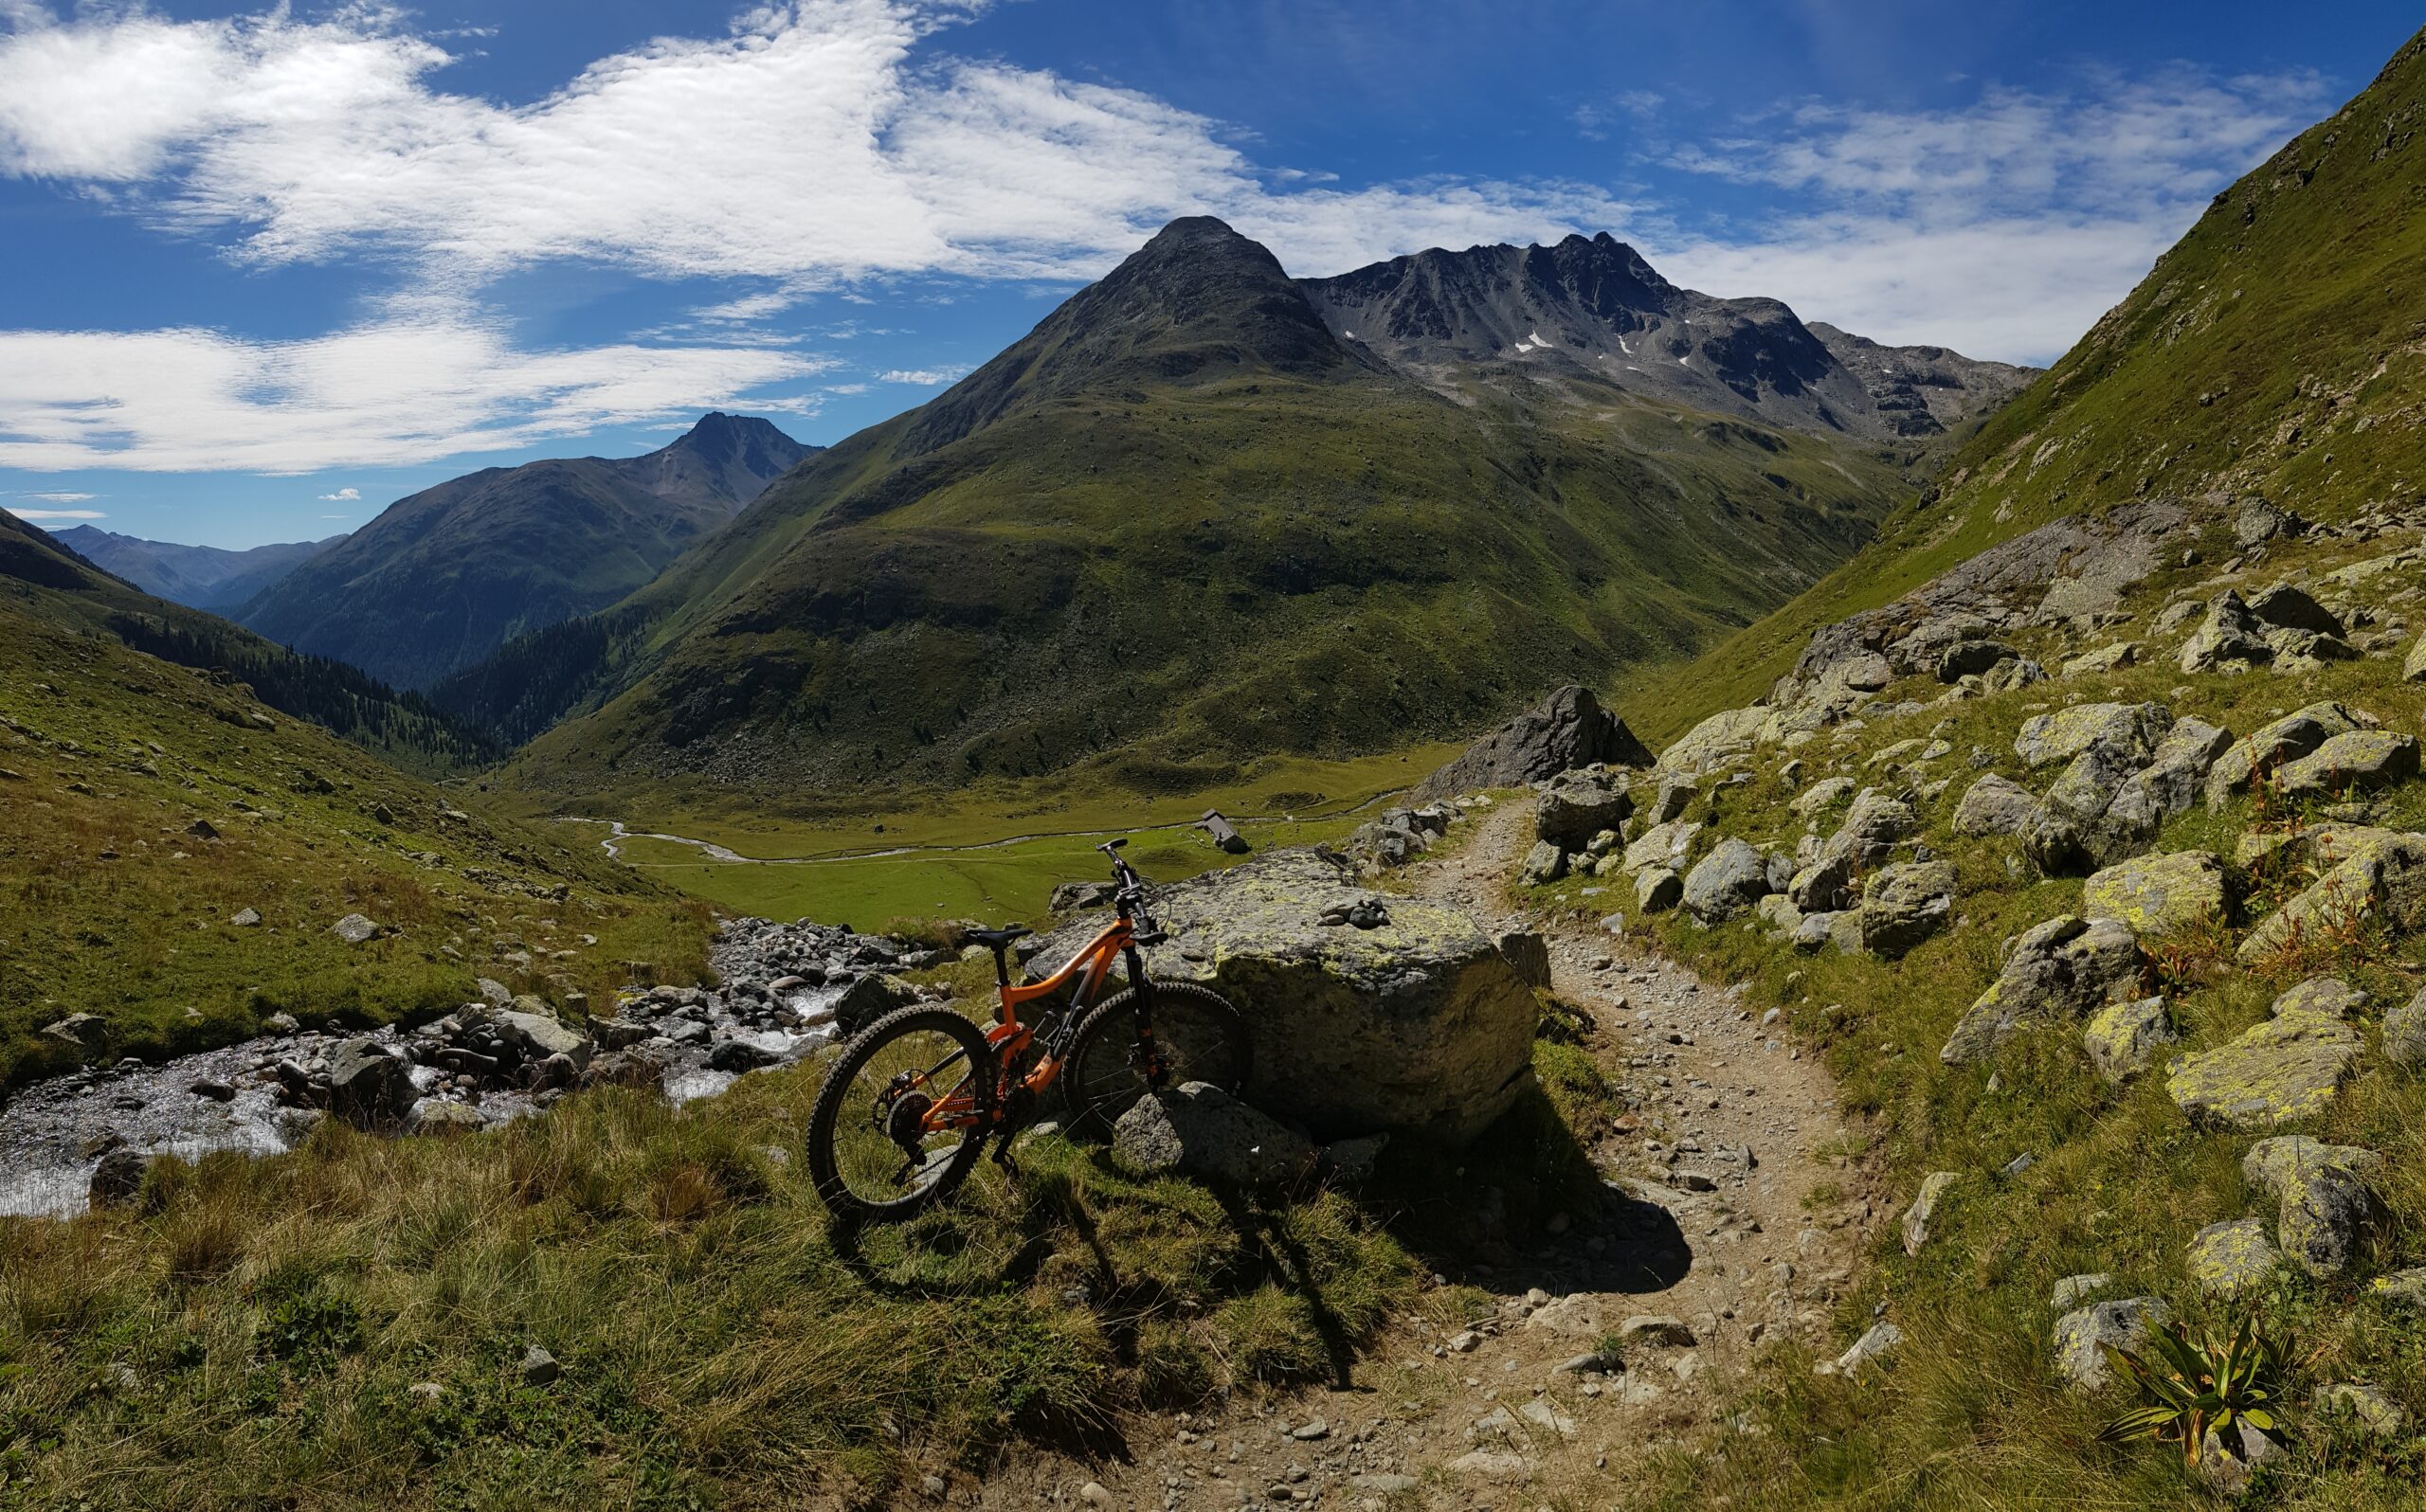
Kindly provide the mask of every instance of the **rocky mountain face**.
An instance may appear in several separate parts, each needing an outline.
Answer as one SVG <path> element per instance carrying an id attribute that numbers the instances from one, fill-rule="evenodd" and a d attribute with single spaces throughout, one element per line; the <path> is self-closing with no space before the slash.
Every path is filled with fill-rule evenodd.
<path id="1" fill-rule="evenodd" d="M 489 654 L 503 641 L 607 605 L 649 582 L 694 540 L 721 525 L 811 452 L 761 420 L 711 414 L 675 443 L 638 458 L 546 460 L 471 474 L 398 501 L 339 545 L 317 555 L 235 612 L 241 623 L 299 650 L 344 660 L 399 686 L 424 687 Z"/>
<path id="2" fill-rule="evenodd" d="M 923 408 L 854 436 L 798 469 L 743 516 L 615 609 L 508 645 L 441 690 L 467 716 L 547 731 L 526 751 L 518 776 L 565 791 L 649 777 L 790 790 L 1031 775 L 1101 757 L 1145 783 L 1185 782 L 1276 750 L 1350 754 L 1474 727 L 1557 684 L 1689 647 L 1749 618 L 1842 558 L 1908 481 L 1913 451 L 1883 452 L 1838 429 L 1772 424 L 1732 392 L 1719 414 L 1615 387 L 1472 397 L 1449 394 L 1342 334 L 1266 250 L 1215 221 L 1178 221 L 1012 347 Z M 1800 356 L 1852 405 L 1867 392 L 1805 333 Z"/>
<path id="3" fill-rule="evenodd" d="M 1349 349 L 1429 381 L 1454 387 L 1484 375 L 1589 382 L 1697 409 L 1820 433 L 1877 440 L 1931 436 L 1995 407 L 2024 385 L 2033 370 L 1966 358 L 1939 348 L 1892 349 L 1803 321 L 1776 299 L 1714 297 L 1671 284 L 1633 248 L 1605 234 L 1569 237 L 1553 246 L 1477 246 L 1459 252 L 1432 249 L 1332 278 L 1300 280 L 1308 299 Z"/>
<path id="4" fill-rule="evenodd" d="M 278 543 L 242 550 L 149 541 L 81 525 L 51 533 L 53 538 L 98 567 L 155 596 L 191 607 L 221 611 L 236 608 L 275 584 L 302 563 L 346 539 L 343 532 L 316 542 Z"/>

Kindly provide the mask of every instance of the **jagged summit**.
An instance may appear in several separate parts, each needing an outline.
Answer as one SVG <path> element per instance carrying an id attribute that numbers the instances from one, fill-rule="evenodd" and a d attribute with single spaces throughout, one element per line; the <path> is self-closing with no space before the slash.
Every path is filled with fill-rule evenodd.
<path id="1" fill-rule="evenodd" d="M 1551 246 L 1484 245 L 1455 253 L 1434 248 L 1332 278 L 1299 280 L 1331 329 L 1358 351 L 1437 384 L 1457 384 L 1479 367 L 1600 382 L 1665 401 L 1808 430 L 1870 438 L 1928 435 L 2001 402 L 2018 388 L 2027 370 L 1954 360 L 1928 365 L 1943 403 L 1920 402 L 1892 382 L 1855 370 L 1786 305 L 1771 297 L 1719 298 L 1677 286 L 1659 274 L 1637 249 L 1604 232 L 1590 238 L 1572 234 Z"/>
<path id="2" fill-rule="evenodd" d="M 821 448 L 799 443 L 765 419 L 710 411 L 679 439 L 654 452 L 615 462 L 627 479 L 648 492 L 680 503 L 737 510 L 750 502 L 771 482 Z"/>

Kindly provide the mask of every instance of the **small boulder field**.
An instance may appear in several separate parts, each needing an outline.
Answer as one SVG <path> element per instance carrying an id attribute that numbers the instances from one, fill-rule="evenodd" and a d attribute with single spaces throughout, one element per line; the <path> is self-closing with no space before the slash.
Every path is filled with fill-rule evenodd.
<path id="1" fill-rule="evenodd" d="M 2096 1427 L 2128 1402 L 2100 1345 L 2137 1348 L 2164 1324 L 2294 1341 L 2293 1404 L 2196 1478 L 2221 1495 L 2300 1480 L 2359 1487 L 2381 1467 L 2414 1463 L 2406 1426 L 2426 1398 L 2426 1321 L 2415 1278 L 2426 1263 L 2426 790 L 2417 764 L 2421 684 L 2426 684 L 2426 513 L 2380 511 L 2327 529 L 2254 501 L 2218 512 L 2154 503 L 2018 536 L 1904 598 L 1818 632 L 1764 701 L 1705 716 L 1652 760 L 1611 775 L 1602 832 L 1546 823 L 1522 879 L 1541 904 L 1651 938 L 1707 974 L 1741 977 L 1825 1057 L 1903 1196 L 1903 1243 L 1880 1253 L 1862 1306 L 1840 1323 L 1849 1346 L 1883 1319 L 1900 1330 L 1887 1368 L 1799 1407 L 1785 1432 L 1842 1434 L 1886 1463 L 1918 1463 L 1958 1442 L 1943 1371 L 1982 1371 L 1969 1411 L 2019 1422 L 2076 1487 L 2124 1484 L 2045 1436 Z"/>

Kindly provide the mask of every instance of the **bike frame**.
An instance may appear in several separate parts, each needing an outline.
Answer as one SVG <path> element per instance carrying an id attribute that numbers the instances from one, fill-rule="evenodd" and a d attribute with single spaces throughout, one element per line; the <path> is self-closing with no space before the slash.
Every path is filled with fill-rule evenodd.
<path id="1" fill-rule="evenodd" d="M 1036 1040 L 1037 1029 L 1019 1020 L 1020 1008 L 1051 996 L 1076 980 L 1078 984 L 1063 1024 L 1073 1027 L 1098 997 L 1115 961 L 1126 958 L 1131 981 L 1142 994 L 1150 992 L 1137 949 L 1135 921 L 1120 916 L 1048 977 L 1025 984 L 1003 981 L 998 987 L 998 1022 L 985 1033 L 995 1068 L 1007 1067 Z M 965 1080 L 929 1108 L 920 1122 L 928 1131 L 969 1127 L 980 1120 L 975 1098 Z M 1047 1043 L 1046 1052 L 1018 1085 L 1039 1096 L 1056 1082 L 1065 1064 L 1061 1036 L 1059 1033 Z M 1141 1017 L 1139 1038 L 1150 1042 L 1151 1029 Z M 918 1080 L 930 1080 L 951 1064 L 948 1061 Z M 997 1095 L 995 1115 L 1000 1118 L 1006 1098 Z"/>

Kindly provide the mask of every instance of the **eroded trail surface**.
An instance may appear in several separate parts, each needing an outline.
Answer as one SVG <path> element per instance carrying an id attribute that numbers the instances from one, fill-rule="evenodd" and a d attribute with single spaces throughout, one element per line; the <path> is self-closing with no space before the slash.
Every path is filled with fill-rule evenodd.
<path id="1" fill-rule="evenodd" d="M 1316 1390 L 1132 1424 L 1129 1462 L 1041 1467 L 956 1497 L 986 1506 L 1081 1505 L 1146 1509 L 1292 1506 L 1509 1509 L 1623 1503 L 1628 1476 L 1654 1446 L 1690 1444 L 1713 1429 L 1714 1408 L 1729 1381 L 1762 1346 L 1797 1336 L 1827 1355 L 1828 1303 L 1848 1282 L 1864 1232 L 1875 1218 L 1824 1071 L 1740 1007 L 1735 994 L 1602 927 L 1532 919 L 1508 907 L 1503 889 L 1531 834 L 1530 805 L 1511 802 L 1476 813 L 1443 854 L 1409 869 L 1414 891 L 1463 908 L 1490 928 L 1538 927 L 1549 938 L 1554 990 L 1596 1021 L 1584 1046 L 1625 1092 L 1632 1112 L 1577 1133 L 1608 1182 L 1601 1209 L 1463 1256 L 1428 1257 L 1441 1280 L 1482 1288 L 1492 1305 L 1439 1323 L 1410 1318 L 1368 1354 L 1349 1390 Z M 1604 1358 L 1611 1339 L 1622 1338 L 1621 1360 Z"/>

